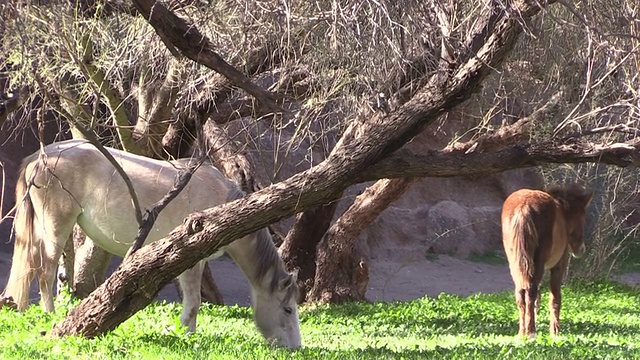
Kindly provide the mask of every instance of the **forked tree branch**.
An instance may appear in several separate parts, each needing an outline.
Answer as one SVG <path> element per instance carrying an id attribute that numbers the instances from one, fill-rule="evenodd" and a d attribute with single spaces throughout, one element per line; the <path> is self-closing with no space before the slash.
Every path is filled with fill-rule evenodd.
<path id="1" fill-rule="evenodd" d="M 125 261 L 132 254 L 141 248 L 146 240 L 156 220 L 160 213 L 173 199 L 179 195 L 189 182 L 193 174 L 201 165 L 205 159 L 203 156 L 202 158 L 189 165 L 186 169 L 181 169 L 176 175 L 174 182 L 174 186 L 159 201 L 152 205 L 151 209 L 146 209 L 141 222 L 136 236 L 132 244 L 125 257 Z"/>

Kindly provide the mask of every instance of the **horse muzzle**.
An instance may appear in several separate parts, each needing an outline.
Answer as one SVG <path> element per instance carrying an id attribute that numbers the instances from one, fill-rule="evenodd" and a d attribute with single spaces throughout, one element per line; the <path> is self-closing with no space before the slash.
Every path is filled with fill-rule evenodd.
<path id="1" fill-rule="evenodd" d="M 302 345 L 300 339 L 295 339 L 275 338 L 271 338 L 267 339 L 268 342 L 271 346 L 284 347 L 292 349 L 296 349 L 301 348 Z"/>
<path id="2" fill-rule="evenodd" d="M 571 251 L 571 255 L 576 258 L 581 258 L 586 252 L 586 247 L 584 243 L 580 245 L 580 246 L 577 250 L 572 248 Z"/>

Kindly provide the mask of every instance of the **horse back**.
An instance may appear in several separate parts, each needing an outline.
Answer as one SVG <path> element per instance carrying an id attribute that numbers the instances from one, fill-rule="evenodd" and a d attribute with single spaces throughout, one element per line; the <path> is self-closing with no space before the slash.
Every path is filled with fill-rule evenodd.
<path id="1" fill-rule="evenodd" d="M 528 279 L 532 278 L 536 267 L 546 262 L 550 255 L 553 242 L 554 223 L 557 215 L 557 201 L 547 193 L 539 190 L 521 189 L 510 195 L 504 202 L 501 218 L 503 237 L 503 243 L 514 278 Z"/>
<path id="2" fill-rule="evenodd" d="M 130 193 L 123 178 L 119 175 L 111 162 L 91 144 L 82 140 L 69 140 L 44 147 L 47 172 L 40 166 L 37 153 L 26 159 L 27 167 L 34 175 L 34 184 L 38 185 L 37 189 L 31 188 L 31 194 L 41 206 L 45 215 L 58 217 L 79 224 L 89 238 L 106 250 L 120 256 L 125 254 L 137 233 L 138 227 Z M 228 201 L 235 187 L 233 183 L 227 179 L 213 166 L 204 164 L 198 168 L 185 188 L 160 214 L 147 240 L 149 242 L 162 238 L 182 222 L 189 213 L 218 205 Z M 130 179 L 143 212 L 152 207 L 173 187 L 177 174 L 188 165 L 186 160 L 170 162 L 152 159 L 128 153 L 116 149 L 106 148 Z"/>

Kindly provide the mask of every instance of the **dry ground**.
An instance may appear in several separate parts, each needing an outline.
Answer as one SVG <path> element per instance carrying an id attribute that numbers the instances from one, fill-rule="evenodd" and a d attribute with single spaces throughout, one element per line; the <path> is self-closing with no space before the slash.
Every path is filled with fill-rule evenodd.
<path id="1" fill-rule="evenodd" d="M 460 259 L 444 255 L 438 255 L 431 259 L 401 263 L 395 261 L 380 259 L 373 260 L 370 267 L 370 281 L 366 299 L 374 301 L 412 300 L 425 296 L 434 297 L 441 293 L 450 293 L 464 296 L 476 293 L 488 293 L 511 290 L 513 286 L 507 266 L 487 264 Z M 228 257 L 209 262 L 215 279 L 222 293 L 226 304 L 237 304 L 245 306 L 250 305 L 250 289 L 247 281 L 242 273 Z M 4 290 L 11 264 L 9 254 L 0 251 L 0 288 Z M 640 286 L 640 273 L 618 275 L 618 280 L 634 286 Z M 159 295 L 159 299 L 178 300 L 176 288 L 169 284 Z M 35 300 L 38 296 L 37 291 L 34 286 L 31 294 Z"/>

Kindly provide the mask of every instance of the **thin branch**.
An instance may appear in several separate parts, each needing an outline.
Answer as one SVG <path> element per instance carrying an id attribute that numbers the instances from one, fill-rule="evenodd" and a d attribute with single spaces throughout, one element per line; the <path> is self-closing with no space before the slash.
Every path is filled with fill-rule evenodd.
<path id="1" fill-rule="evenodd" d="M 52 107 L 72 124 L 76 127 L 79 132 L 104 155 L 107 160 L 111 163 L 122 178 L 126 185 L 133 203 L 136 220 L 139 226 L 142 224 L 142 216 L 141 209 L 137 195 L 130 179 L 124 170 L 111 154 L 104 148 L 94 133 L 86 128 L 80 123 L 76 121 L 74 117 L 65 110 L 54 101 L 50 101 Z M 37 74 L 35 75 L 35 79 L 43 93 L 47 98 L 52 98 L 44 84 Z"/>
<path id="2" fill-rule="evenodd" d="M 200 64 L 204 65 L 228 78 L 236 85 L 255 97 L 258 101 L 262 102 L 274 112 L 288 112 L 276 104 L 279 96 L 263 89 L 256 85 L 241 72 L 227 62 L 219 55 L 213 51 L 214 47 L 208 38 L 200 32 L 196 26 L 179 17 L 169 10 L 162 4 L 154 0 L 133 0 L 138 10 L 158 33 L 163 33 L 162 38 L 181 51 L 183 55 Z"/>
<path id="3" fill-rule="evenodd" d="M 173 188 L 160 200 L 153 205 L 151 209 L 146 210 L 141 222 L 136 236 L 132 245 L 125 256 L 125 261 L 132 254 L 142 247 L 161 211 L 176 197 L 177 197 L 186 186 L 190 180 L 193 174 L 202 164 L 205 158 L 203 155 L 198 161 L 189 164 L 189 166 L 185 169 L 180 170 L 175 179 Z"/>
<path id="4" fill-rule="evenodd" d="M 80 69 L 94 82 L 100 93 L 107 101 L 108 106 L 113 116 L 113 120 L 116 126 L 116 131 L 120 139 L 120 143 L 125 151 L 135 153 L 139 153 L 139 149 L 132 137 L 132 133 L 128 128 L 130 122 L 125 110 L 124 102 L 120 97 L 117 92 L 108 80 L 104 71 L 93 64 L 93 45 L 89 36 L 85 34 L 81 38 L 81 44 L 83 51 L 83 55 L 82 59 L 75 59 L 78 64 Z"/>
<path id="5" fill-rule="evenodd" d="M 7 99 L 0 101 L 0 128 L 6 120 L 6 119 L 10 114 L 18 109 L 28 100 L 31 93 L 31 88 L 25 86 L 7 95 Z"/>
<path id="6" fill-rule="evenodd" d="M 476 139 L 465 142 L 457 142 L 445 148 L 444 151 L 486 152 L 498 149 L 506 145 L 513 144 L 520 141 L 529 139 L 532 125 L 552 116 L 559 110 L 562 97 L 562 92 L 558 92 L 552 96 L 550 100 L 527 117 L 522 118 L 510 125 L 503 126 L 495 131 L 488 132 L 481 135 Z"/>
<path id="7" fill-rule="evenodd" d="M 599 127 L 585 130 L 567 135 L 565 138 L 577 137 L 605 133 L 611 133 L 615 132 L 627 134 L 631 135 L 636 136 L 640 135 L 640 129 L 628 126 L 627 124 L 618 124 L 612 125 Z"/>
<path id="8" fill-rule="evenodd" d="M 572 119 L 572 117 L 578 110 L 592 92 L 592 90 L 598 86 L 613 73 L 619 69 L 636 51 L 640 46 L 640 45 L 634 47 L 633 51 L 628 52 L 620 61 L 609 69 L 595 84 L 591 85 L 591 76 L 588 75 L 587 78 L 588 84 L 585 86 L 585 90 L 581 98 L 571 111 L 560 124 L 555 127 L 554 131 L 554 135 L 556 135 L 566 127 L 570 123 L 574 123 L 576 119 Z"/>

